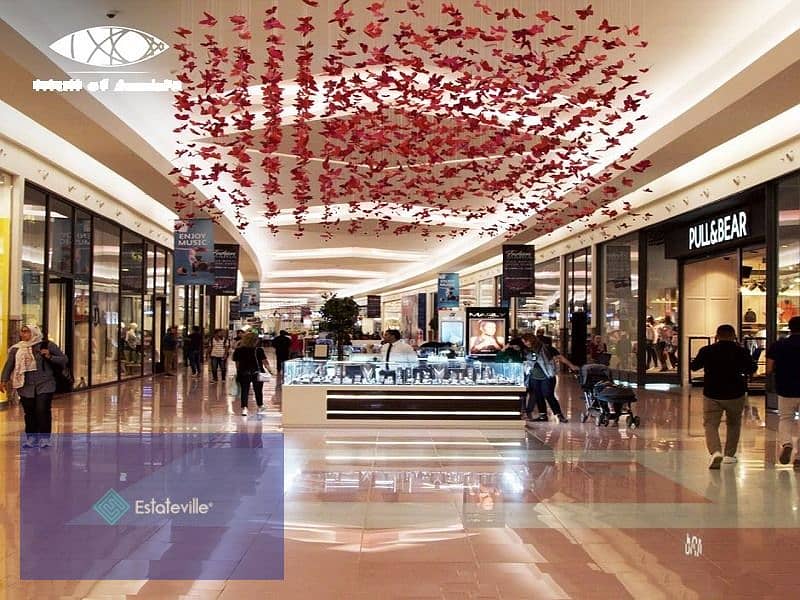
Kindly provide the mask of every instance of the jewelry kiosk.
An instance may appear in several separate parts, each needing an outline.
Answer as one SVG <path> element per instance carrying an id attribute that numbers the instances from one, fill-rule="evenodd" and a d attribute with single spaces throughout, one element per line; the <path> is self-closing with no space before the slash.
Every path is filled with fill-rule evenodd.
<path id="1" fill-rule="evenodd" d="M 470 359 L 443 359 L 436 357 L 421 359 L 418 363 L 382 362 L 377 357 L 355 356 L 348 361 L 297 359 L 285 362 L 282 395 L 283 423 L 285 427 L 338 427 L 379 425 L 383 427 L 443 426 L 464 427 L 496 427 L 523 426 L 520 417 L 520 395 L 526 392 L 523 383 L 523 363 L 496 363 Z"/>

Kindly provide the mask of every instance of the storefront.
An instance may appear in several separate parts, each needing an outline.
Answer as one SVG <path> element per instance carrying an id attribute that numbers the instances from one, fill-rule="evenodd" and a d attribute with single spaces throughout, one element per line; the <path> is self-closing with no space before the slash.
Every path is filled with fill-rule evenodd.
<path id="1" fill-rule="evenodd" d="M 69 358 L 76 384 L 79 389 L 152 373 L 160 355 L 160 345 L 166 326 L 172 319 L 171 272 L 172 252 L 133 232 L 43 189 L 27 184 L 25 188 L 22 239 L 21 323 L 34 323 L 42 327 L 50 339 L 61 347 Z"/>
<path id="2" fill-rule="evenodd" d="M 598 325 L 612 355 L 612 365 L 634 382 L 678 384 L 700 383 L 703 373 L 690 373 L 689 363 L 702 346 L 712 343 L 717 326 L 724 323 L 733 325 L 760 366 L 751 388 L 756 390 L 764 388 L 765 346 L 787 332 L 787 320 L 800 312 L 800 174 L 794 173 L 632 234 L 599 245 L 600 269 L 597 280 L 601 286 L 603 313 Z"/>

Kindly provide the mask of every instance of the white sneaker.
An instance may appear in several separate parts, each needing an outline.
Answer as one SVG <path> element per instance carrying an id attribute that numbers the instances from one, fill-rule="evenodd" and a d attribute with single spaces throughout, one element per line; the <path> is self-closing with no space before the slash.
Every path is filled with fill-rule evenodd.
<path id="1" fill-rule="evenodd" d="M 738 461 L 737 457 L 733 456 L 725 456 L 723 459 L 722 463 L 725 464 L 734 464 L 738 462 Z"/>
<path id="2" fill-rule="evenodd" d="M 31 437 L 27 437 L 22 443 L 22 448 L 32 448 L 36 446 L 35 439 Z"/>
<path id="3" fill-rule="evenodd" d="M 242 408 L 241 413 L 242 416 L 247 416 L 248 414 L 248 410 L 245 406 L 245 408 Z"/>
<path id="4" fill-rule="evenodd" d="M 711 457 L 711 461 L 709 465 L 709 469 L 714 470 L 719 470 L 721 464 L 723 460 L 723 455 L 719 452 L 715 452 Z"/>
<path id="5" fill-rule="evenodd" d="M 262 406 L 258 408 L 258 414 L 264 414 L 268 412 L 267 408 L 266 406 Z"/>
<path id="6" fill-rule="evenodd" d="M 46 448 L 51 446 L 52 445 L 51 440 L 50 438 L 43 438 L 39 440 L 39 447 L 42 448 Z"/>

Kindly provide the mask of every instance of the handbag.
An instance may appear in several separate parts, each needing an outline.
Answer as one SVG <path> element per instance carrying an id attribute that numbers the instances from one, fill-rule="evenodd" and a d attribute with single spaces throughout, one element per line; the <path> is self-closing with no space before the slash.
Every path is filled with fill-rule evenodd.
<path id="1" fill-rule="evenodd" d="M 254 351 L 257 365 L 259 370 L 256 374 L 256 381 L 262 383 L 268 382 L 271 380 L 271 376 L 270 372 L 261 370 L 262 366 L 258 356 L 258 348 L 255 348 Z M 269 370 L 269 363 L 267 362 L 268 368 Z M 266 361 L 266 357 L 264 360 Z"/>
<path id="2" fill-rule="evenodd" d="M 52 371 L 55 382 L 55 394 L 62 394 L 71 393 L 74 389 L 74 378 L 69 367 L 68 363 L 63 367 L 60 366 L 50 361 L 48 361 Z M 46 344 L 46 346 L 49 350 L 49 341 L 43 341 L 42 345 Z"/>

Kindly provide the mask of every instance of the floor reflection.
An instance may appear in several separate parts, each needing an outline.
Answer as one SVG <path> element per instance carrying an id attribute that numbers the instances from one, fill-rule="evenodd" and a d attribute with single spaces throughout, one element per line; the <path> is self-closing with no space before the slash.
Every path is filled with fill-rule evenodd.
<path id="1" fill-rule="evenodd" d="M 141 579 L 126 581 L 20 581 L 20 408 L 14 405 L 0 415 L 2 578 L 0 598 L 179 598 L 591 598 L 685 598 L 795 597 L 800 559 L 800 475 L 787 466 L 775 465 L 775 419 L 763 410 L 763 399 L 752 399 L 759 410 L 745 421 L 738 463 L 711 474 L 706 467 L 700 395 L 640 390 L 636 413 L 642 416 L 642 428 L 602 427 L 576 419 L 584 404 L 577 384 L 565 378 L 558 391 L 571 423 L 538 423 L 526 429 L 519 423 L 502 430 L 407 428 L 296 430 L 284 432 L 285 576 L 281 582 L 231 580 L 249 548 L 265 553 L 247 530 L 221 532 L 211 546 L 203 546 L 215 559 L 196 566 L 198 581 L 155 581 L 156 560 L 178 555 L 184 540 L 178 532 L 156 532 L 126 555 L 108 554 L 110 572 L 130 567 Z M 256 441 L 265 433 L 282 431 L 280 389 L 267 384 L 267 414 L 242 417 L 226 383 L 181 376 L 140 380 L 80 393 L 55 402 L 55 430 L 60 434 L 241 433 Z"/>

